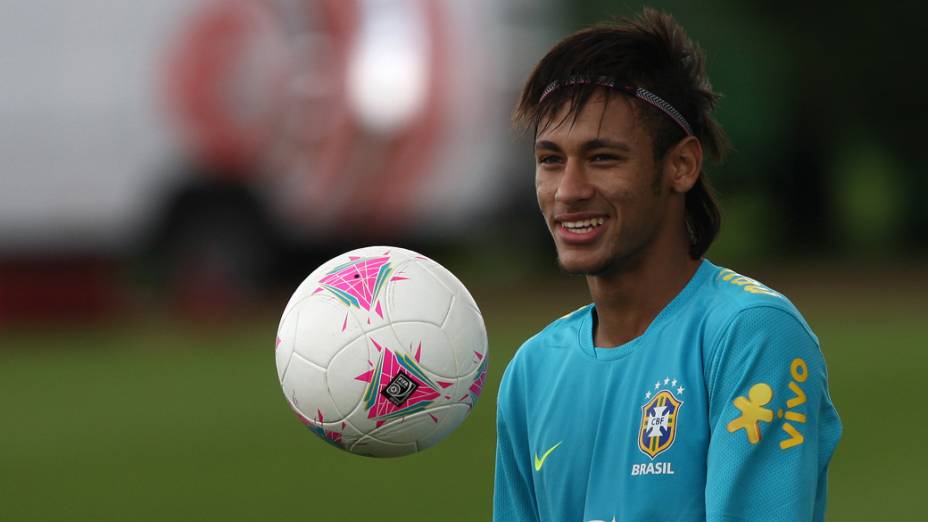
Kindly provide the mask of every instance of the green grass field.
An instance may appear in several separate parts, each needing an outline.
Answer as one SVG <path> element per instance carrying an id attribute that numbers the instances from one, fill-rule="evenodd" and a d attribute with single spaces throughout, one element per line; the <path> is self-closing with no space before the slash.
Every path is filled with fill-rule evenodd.
<path id="1" fill-rule="evenodd" d="M 402 459 L 377 460 L 358 457 L 333 449 L 305 430 L 288 410 L 276 379 L 273 351 L 276 317 L 270 315 L 224 326 L 195 327 L 166 320 L 131 322 L 115 327 L 21 328 L 0 337 L 0 520 L 155 520 L 293 520 L 482 521 L 490 518 L 494 448 L 495 393 L 503 368 L 523 338 L 585 299 L 580 285 L 542 297 L 504 291 L 474 291 L 488 321 L 492 357 L 490 378 L 471 418 L 450 438 L 431 450 Z M 846 429 L 831 468 L 829 515 L 830 520 L 919 520 L 918 495 L 924 488 L 926 422 L 922 400 L 927 365 L 928 332 L 920 299 L 885 302 L 879 289 L 868 297 L 807 292 L 795 299 L 820 337 L 830 368 L 832 394 Z"/>

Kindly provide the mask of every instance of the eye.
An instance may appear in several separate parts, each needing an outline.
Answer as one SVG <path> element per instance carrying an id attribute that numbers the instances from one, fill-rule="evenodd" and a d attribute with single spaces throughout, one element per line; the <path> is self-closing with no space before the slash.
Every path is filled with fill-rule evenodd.
<path id="1" fill-rule="evenodd" d="M 594 154 L 591 158 L 591 162 L 612 162 L 620 160 L 619 156 L 613 154 L 603 153 Z"/>
<path id="2" fill-rule="evenodd" d="M 546 155 L 541 155 L 536 158 L 536 163 L 539 165 L 555 165 L 561 163 L 562 161 L 561 157 L 557 155 L 551 154 L 544 154 Z"/>

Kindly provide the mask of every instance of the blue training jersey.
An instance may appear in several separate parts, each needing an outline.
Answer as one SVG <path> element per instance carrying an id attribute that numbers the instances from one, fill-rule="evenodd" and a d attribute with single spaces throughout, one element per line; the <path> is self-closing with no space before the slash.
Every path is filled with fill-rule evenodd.
<path id="1" fill-rule="evenodd" d="M 704 260 L 688 284 L 657 316 L 642 335 L 618 347 L 600 348 L 593 346 L 594 305 L 586 306 L 552 323 L 520 348 L 504 373 L 498 399 L 494 521 L 611 522 L 655 520 L 752 520 L 800 521 L 824 519 L 827 468 L 841 433 L 841 424 L 828 393 L 826 369 L 819 342 L 795 307 L 782 295 L 757 282 Z"/>

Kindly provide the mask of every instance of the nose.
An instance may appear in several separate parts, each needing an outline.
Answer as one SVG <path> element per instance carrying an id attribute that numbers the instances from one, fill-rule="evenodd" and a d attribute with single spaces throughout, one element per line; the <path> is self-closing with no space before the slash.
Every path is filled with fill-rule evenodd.
<path id="1" fill-rule="evenodd" d="M 594 189 L 581 162 L 568 160 L 564 169 L 555 194 L 555 201 L 561 203 L 568 204 L 589 199 L 593 196 Z"/>

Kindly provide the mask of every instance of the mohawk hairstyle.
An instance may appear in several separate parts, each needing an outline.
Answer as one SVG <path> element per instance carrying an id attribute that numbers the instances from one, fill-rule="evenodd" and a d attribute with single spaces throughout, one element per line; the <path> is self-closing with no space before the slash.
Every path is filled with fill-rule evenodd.
<path id="1" fill-rule="evenodd" d="M 610 96 L 626 96 L 615 90 L 592 83 L 565 84 L 545 94 L 545 90 L 554 82 L 563 82 L 574 77 L 609 78 L 617 83 L 648 89 L 678 110 L 692 128 L 708 159 L 717 162 L 723 159 L 729 147 L 728 139 L 712 114 L 720 95 L 713 90 L 706 73 L 704 52 L 670 15 L 651 8 L 646 8 L 637 16 L 587 28 L 567 37 L 554 46 L 535 67 L 524 87 L 513 115 L 513 124 L 520 130 L 537 132 L 559 122 L 552 121 L 565 104 L 569 109 L 566 118 L 576 119 L 594 93 L 605 89 Z M 719 231 L 721 218 L 714 192 L 704 174 L 700 172 L 699 180 L 686 195 L 686 224 L 690 237 L 690 256 L 696 259 L 702 257 Z M 642 101 L 631 97 L 636 116 L 652 136 L 655 158 L 660 158 L 686 135 L 685 131 L 666 114 Z"/>

